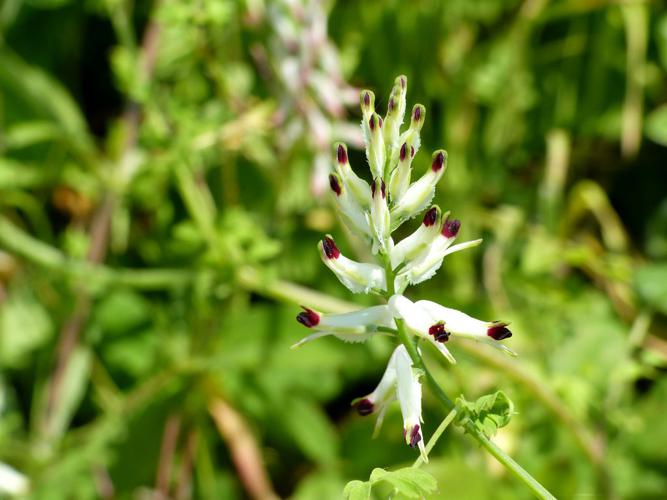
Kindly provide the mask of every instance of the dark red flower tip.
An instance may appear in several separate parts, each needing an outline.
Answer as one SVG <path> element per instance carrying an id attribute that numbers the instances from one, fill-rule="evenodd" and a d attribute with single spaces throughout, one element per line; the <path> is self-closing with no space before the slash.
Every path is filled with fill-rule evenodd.
<path id="1" fill-rule="evenodd" d="M 325 236 L 323 240 L 323 249 L 325 254 L 328 259 L 337 259 L 340 255 L 340 251 L 331 237 Z"/>
<path id="2" fill-rule="evenodd" d="M 403 143 L 403 145 L 401 147 L 399 155 L 400 155 L 400 161 L 404 161 L 406 157 L 406 148 L 407 144 L 405 143 Z"/>
<path id="3" fill-rule="evenodd" d="M 422 116 L 422 111 L 421 106 L 417 105 L 414 107 L 413 114 L 413 120 L 419 122 Z"/>
<path id="4" fill-rule="evenodd" d="M 370 94 L 367 90 L 365 93 L 364 91 L 363 101 L 365 106 L 370 106 Z"/>
<path id="5" fill-rule="evenodd" d="M 381 180 L 381 194 L 383 199 L 387 198 L 386 197 L 386 185 L 384 181 L 385 180 Z"/>
<path id="6" fill-rule="evenodd" d="M 444 223 L 442 229 L 441 234 L 447 238 L 451 238 L 455 237 L 458 233 L 460 229 L 461 224 L 460 220 L 456 219 L 447 219 Z"/>
<path id="7" fill-rule="evenodd" d="M 341 196 L 342 190 L 339 180 L 337 176 L 333 174 L 329 174 L 329 180 L 330 188 L 335 192 L 337 196 Z"/>
<path id="8" fill-rule="evenodd" d="M 422 437 L 420 433 L 420 427 L 418 424 L 414 425 L 410 432 L 410 441 L 409 445 L 413 448 L 417 447 L 419 443 L 422 439 Z"/>
<path id="9" fill-rule="evenodd" d="M 307 327 L 311 328 L 318 325 L 320 321 L 320 317 L 318 313 L 306 307 L 302 306 L 304 311 L 298 314 L 296 318 L 298 322 Z"/>
<path id="10" fill-rule="evenodd" d="M 435 324 L 430 327 L 428 333 L 433 336 L 436 341 L 443 343 L 447 342 L 449 340 L 450 334 L 448 331 L 446 331 L 444 323 L 440 322 Z"/>
<path id="11" fill-rule="evenodd" d="M 345 164 L 348 162 L 348 158 L 347 151 L 344 145 L 343 144 L 339 144 L 337 148 L 337 160 L 339 164 Z"/>
<path id="12" fill-rule="evenodd" d="M 395 105 L 394 100 L 393 98 L 390 98 L 388 104 L 388 109 L 390 112 L 394 110 Z"/>
<path id="13" fill-rule="evenodd" d="M 372 132 L 375 128 L 375 115 L 371 115 L 369 119 L 369 126 Z"/>
<path id="14" fill-rule="evenodd" d="M 378 181 L 380 184 L 380 192 L 383 199 L 387 198 L 386 197 L 386 186 L 384 180 L 382 180 L 378 178 L 376 178 L 371 184 L 371 193 L 373 198 L 375 197 L 377 185 Z"/>
<path id="15" fill-rule="evenodd" d="M 433 167 L 431 167 L 434 172 L 438 172 L 443 167 L 445 159 L 445 154 L 441 151 L 436 154 L 433 159 L 432 166 Z"/>
<path id="16" fill-rule="evenodd" d="M 400 76 L 399 79 L 399 83 L 400 81 L 401 88 L 405 89 L 406 85 L 406 77 L 404 76 Z"/>
<path id="17" fill-rule="evenodd" d="M 426 213 L 423 220 L 423 224 L 428 227 L 430 227 L 434 225 L 437 221 L 438 215 L 438 211 L 437 207 L 433 206 L 435 207 L 430 208 Z"/>
<path id="18" fill-rule="evenodd" d="M 414 158 L 415 154 L 415 150 L 413 146 L 412 145 L 410 149 L 411 153 L 411 157 Z"/>
<path id="19" fill-rule="evenodd" d="M 383 122 L 382 118 L 378 116 L 378 123 L 380 128 L 384 127 L 383 126 Z"/>
<path id="20" fill-rule="evenodd" d="M 367 398 L 365 398 L 356 403 L 356 409 L 359 415 L 366 416 L 372 414 L 374 410 L 374 404 Z"/>
<path id="21" fill-rule="evenodd" d="M 507 327 L 507 323 L 497 322 L 487 329 L 487 335 L 497 341 L 503 340 L 512 337 L 512 333 Z"/>

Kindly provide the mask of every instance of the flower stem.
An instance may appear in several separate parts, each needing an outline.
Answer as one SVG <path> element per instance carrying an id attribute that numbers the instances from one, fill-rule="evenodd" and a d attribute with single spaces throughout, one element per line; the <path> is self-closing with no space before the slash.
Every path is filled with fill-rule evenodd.
<path id="1" fill-rule="evenodd" d="M 540 499 L 556 499 L 553 495 L 532 476 L 477 428 L 471 421 L 464 425 L 465 432 L 470 435 L 516 477 L 520 480 Z M 427 368 L 418 350 L 413 338 L 407 331 L 403 320 L 396 319 L 398 339 L 405 347 L 415 366 L 424 372 L 426 381 L 436 397 L 451 415 L 455 412 L 456 406 L 435 379 Z M 387 258 L 385 266 L 387 285 L 387 298 L 394 294 L 394 275 Z"/>

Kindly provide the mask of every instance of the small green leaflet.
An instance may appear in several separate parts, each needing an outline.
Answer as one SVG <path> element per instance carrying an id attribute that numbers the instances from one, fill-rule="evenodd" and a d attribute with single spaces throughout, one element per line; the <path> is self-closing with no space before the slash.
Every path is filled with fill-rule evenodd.
<path id="1" fill-rule="evenodd" d="M 456 404 L 460 411 L 457 420 L 458 425 L 465 426 L 471 422 L 482 432 L 488 437 L 494 436 L 499 428 L 503 427 L 508 424 L 514 412 L 513 404 L 504 392 L 498 391 L 493 394 L 483 396 L 472 402 L 467 401 L 463 396 L 457 398 Z"/>
<path id="2" fill-rule="evenodd" d="M 393 487 L 398 498 L 422 498 L 427 494 L 435 492 L 437 485 L 435 478 L 428 473 L 420 469 L 411 467 L 407 467 L 393 471 L 388 471 L 381 468 L 376 468 L 372 471 L 369 481 L 365 482 L 357 480 L 349 482 L 344 489 L 343 493 L 345 500 L 367 500 L 371 498 L 371 490 L 373 485 L 381 481 L 389 482 Z"/>

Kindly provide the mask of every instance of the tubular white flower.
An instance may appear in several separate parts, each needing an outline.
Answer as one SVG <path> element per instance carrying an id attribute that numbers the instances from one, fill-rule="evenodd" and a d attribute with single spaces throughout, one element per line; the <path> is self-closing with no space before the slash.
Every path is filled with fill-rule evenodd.
<path id="1" fill-rule="evenodd" d="M 448 338 L 445 331 L 433 319 L 429 313 L 402 295 L 396 294 L 389 299 L 389 307 L 395 318 L 399 318 L 403 320 L 408 331 L 414 335 L 418 336 L 427 340 L 435 346 L 440 352 L 450 363 L 455 364 L 456 361 L 444 344 Z"/>
<path id="2" fill-rule="evenodd" d="M 373 236 L 373 242 L 372 251 L 375 255 L 379 250 L 384 254 L 388 254 L 388 243 L 390 236 L 390 217 L 386 194 L 386 187 L 384 181 L 380 178 L 376 178 L 371 186 L 372 199 L 370 207 L 369 225 Z"/>
<path id="3" fill-rule="evenodd" d="M 428 313 L 435 322 L 443 322 L 446 329 L 452 336 L 471 339 L 480 342 L 486 343 L 507 353 L 516 356 L 515 352 L 499 342 L 512 336 L 512 332 L 507 328 L 508 324 L 500 321 L 485 322 L 472 317 L 458 310 L 446 307 L 434 302 L 426 300 L 417 301 L 416 305 L 420 307 Z"/>
<path id="4" fill-rule="evenodd" d="M 379 431 L 389 404 L 396 399 L 396 376 L 395 361 L 399 347 L 393 351 L 384 373 L 378 385 L 373 392 L 363 397 L 353 400 L 352 404 L 360 415 L 364 416 L 377 413 L 377 417 L 374 432 L 374 437 Z"/>
<path id="5" fill-rule="evenodd" d="M 421 404 L 422 393 L 421 386 L 419 381 L 420 371 L 413 366 L 412 361 L 404 346 L 400 345 L 396 349 L 395 365 L 397 397 L 399 402 L 404 423 L 404 434 L 406 443 L 412 447 L 418 447 L 424 461 L 428 463 L 428 458 L 426 454 L 421 428 L 422 419 Z"/>
<path id="6" fill-rule="evenodd" d="M 390 258 L 392 270 L 394 270 L 404 261 L 413 259 L 437 237 L 440 232 L 441 222 L 441 212 L 439 207 L 434 205 L 425 214 L 422 223 L 417 230 L 394 246 L 390 253 Z"/>
<path id="7" fill-rule="evenodd" d="M 403 74 L 395 79 L 394 87 L 392 89 L 388 102 L 388 107 L 383 130 L 385 143 L 390 146 L 392 151 L 399 147 L 400 129 L 404 119 L 406 105 L 407 79 Z"/>
<path id="8" fill-rule="evenodd" d="M 383 127 L 383 120 L 378 114 L 373 113 L 368 120 L 368 140 L 366 146 L 366 153 L 371 172 L 374 178 L 383 178 L 386 158 L 386 150 L 382 131 Z"/>
<path id="9" fill-rule="evenodd" d="M 349 259 L 342 255 L 336 245 L 332 237 L 328 234 L 318 245 L 322 260 L 326 266 L 330 268 L 341 282 L 353 293 L 368 293 L 372 291 L 379 292 L 386 290 L 386 277 L 384 269 L 378 265 L 367 263 L 360 263 Z"/>
<path id="10" fill-rule="evenodd" d="M 441 267 L 444 257 L 452 253 L 479 245 L 483 241 L 479 239 L 462 243 L 452 246 L 460 228 L 460 221 L 456 219 L 452 219 L 446 218 L 442 225 L 439 235 L 434 239 L 432 243 L 415 256 L 397 275 L 394 284 L 395 289 L 398 293 L 402 293 L 408 285 L 412 285 L 420 283 L 431 278 L 437 271 Z"/>
<path id="11" fill-rule="evenodd" d="M 436 184 L 439 181 L 447 167 L 447 153 L 443 150 L 439 150 L 433 153 L 432 159 L 431 168 L 419 179 L 410 185 L 406 192 L 391 210 L 392 230 L 397 228 L 405 221 L 415 216 L 428 206 L 434 196 Z"/>
<path id="12" fill-rule="evenodd" d="M 391 174 L 390 181 L 390 190 L 394 203 L 398 203 L 402 199 L 410 185 L 411 177 L 411 165 L 413 160 L 421 145 L 420 132 L 424 122 L 425 114 L 425 108 L 419 104 L 414 106 L 411 117 L 411 123 L 409 129 L 399 137 L 398 143 L 396 147 L 392 148 L 389 166 Z"/>
<path id="13" fill-rule="evenodd" d="M 332 173 L 329 177 L 330 188 L 333 193 L 337 203 L 341 217 L 350 230 L 356 233 L 370 237 L 370 229 L 365 212 L 343 182 L 338 174 Z"/>
<path id="14" fill-rule="evenodd" d="M 316 331 L 314 333 L 304 338 L 291 347 L 296 348 L 316 338 L 332 335 L 346 342 L 362 342 L 374 335 L 381 333 L 380 328 L 396 329 L 396 325 L 388 305 L 380 305 L 352 312 L 339 314 L 325 314 L 303 307 L 304 311 L 298 314 L 296 318 L 299 323 Z"/>
<path id="15" fill-rule="evenodd" d="M 348 156 L 347 147 L 342 143 L 336 144 L 336 170 L 343 182 L 344 187 L 352 194 L 358 205 L 364 208 L 368 207 L 371 197 L 371 191 L 367 182 L 357 176 L 350 166 Z"/>

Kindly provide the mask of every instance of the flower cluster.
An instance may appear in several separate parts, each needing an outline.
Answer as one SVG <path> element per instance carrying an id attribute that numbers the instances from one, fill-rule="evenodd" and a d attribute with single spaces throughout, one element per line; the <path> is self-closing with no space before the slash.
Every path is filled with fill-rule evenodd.
<path id="1" fill-rule="evenodd" d="M 317 244 L 323 262 L 349 290 L 355 293 L 373 293 L 387 298 L 386 304 L 342 314 L 325 314 L 306 307 L 297 317 L 297 321 L 315 332 L 296 343 L 296 347 L 316 338 L 332 335 L 349 342 L 361 342 L 374 335 L 396 333 L 398 322 L 410 334 L 431 343 L 452 364 L 455 360 L 446 345 L 451 339 L 465 338 L 489 344 L 512 354 L 511 350 L 499 342 L 512 336 L 507 324 L 499 321 L 485 322 L 428 300 L 414 302 L 403 295 L 406 288 L 431 278 L 442 265 L 444 258 L 449 254 L 479 245 L 482 239 L 454 244 L 462 224 L 435 205 L 430 206 L 438 182 L 447 168 L 447 154 L 443 149 L 432 153 L 430 165 L 422 176 L 412 182 L 412 163 L 420 147 L 420 133 L 425 117 L 425 107 L 419 104 L 412 108 L 409 127 L 401 133 L 406 107 L 407 78 L 399 75 L 396 79 L 388 101 L 388 110 L 383 120 L 375 111 L 374 94 L 368 90 L 361 91 L 362 128 L 367 159 L 373 178 L 371 185 L 355 174 L 349 163 L 347 148 L 344 144 L 336 144 L 335 171 L 330 174 L 329 183 L 340 216 L 351 231 L 365 239 L 377 260 L 373 263 L 358 262 L 344 256 L 331 236 L 327 235 Z M 372 393 L 353 402 L 361 415 L 378 414 L 378 426 L 389 403 L 398 398 L 403 418 L 406 444 L 419 448 L 426 461 L 421 425 L 421 370 L 415 366 L 404 345 L 399 345 L 394 351 L 378 386 Z M 396 244 L 391 235 L 403 223 L 425 211 L 421 223 L 414 232 Z"/>

